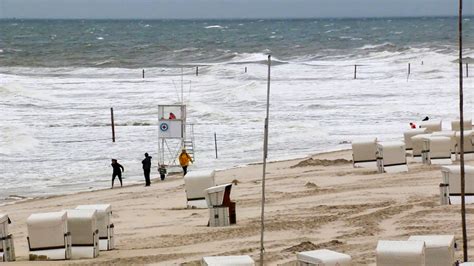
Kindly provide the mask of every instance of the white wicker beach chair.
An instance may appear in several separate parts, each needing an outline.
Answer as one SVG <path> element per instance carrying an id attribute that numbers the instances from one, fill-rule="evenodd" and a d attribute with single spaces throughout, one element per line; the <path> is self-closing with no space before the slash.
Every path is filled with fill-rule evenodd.
<path id="1" fill-rule="evenodd" d="M 239 256 L 215 256 L 203 257 L 201 263 L 202 266 L 253 266 L 256 264 L 255 263 L 251 257 L 247 255 L 243 255 Z"/>
<path id="2" fill-rule="evenodd" d="M 408 171 L 407 163 L 405 153 L 405 147 L 404 142 L 384 142 L 378 143 L 377 148 L 377 165 L 379 173 L 387 172 L 389 173 L 404 172 Z"/>
<path id="3" fill-rule="evenodd" d="M 395 241 L 379 240 L 377 245 L 376 252 L 376 265 L 379 266 L 425 266 L 425 241 Z"/>
<path id="4" fill-rule="evenodd" d="M 465 132 L 467 130 L 471 130 L 473 129 L 472 124 L 472 119 L 465 119 L 463 122 Z M 451 120 L 451 125 L 452 131 L 460 131 L 460 120 L 453 120 L 452 122 Z"/>
<path id="5" fill-rule="evenodd" d="M 456 152 L 456 132 L 454 131 L 437 131 L 439 132 L 434 132 L 430 135 L 435 136 L 442 136 L 450 138 L 451 142 L 451 150 L 452 154 L 455 154 Z"/>
<path id="6" fill-rule="evenodd" d="M 97 225 L 99 232 L 99 249 L 102 251 L 111 250 L 115 248 L 114 243 L 114 225 L 111 220 L 112 220 L 112 209 L 110 204 L 99 204 L 95 205 L 80 205 L 75 208 L 78 209 L 96 210 L 97 220 Z"/>
<path id="7" fill-rule="evenodd" d="M 93 258 L 97 257 L 99 254 L 99 232 L 97 222 L 97 210 L 77 209 L 72 210 L 66 210 L 67 214 L 68 228 L 71 233 L 72 245 L 72 259 Z"/>
<path id="8" fill-rule="evenodd" d="M 412 148 L 412 157 L 421 162 L 424 142 L 427 138 L 431 137 L 431 134 L 419 134 L 412 137 L 411 136 Z"/>
<path id="9" fill-rule="evenodd" d="M 425 245 L 425 266 L 431 266 L 454 265 L 455 259 L 455 240 L 454 235 L 417 235 L 409 237 L 408 241 L 424 241 Z"/>
<path id="10" fill-rule="evenodd" d="M 474 143 L 473 145 L 474 137 L 474 131 L 470 130 L 466 131 L 464 131 L 464 153 L 467 154 L 474 154 Z M 461 140 L 460 131 L 456 131 L 455 135 L 456 141 L 456 154 L 458 155 L 460 154 L 460 150 L 461 144 L 460 145 Z"/>
<path id="11" fill-rule="evenodd" d="M 430 120 L 428 121 L 422 121 L 419 126 L 421 128 L 425 128 L 427 129 L 426 133 L 432 133 L 438 131 L 442 131 L 442 122 L 441 120 L 437 121 Z"/>
<path id="12" fill-rule="evenodd" d="M 27 238 L 29 246 L 29 256 L 30 260 L 62 260 L 71 258 L 71 236 L 67 224 L 67 213 L 63 211 L 59 212 L 39 213 L 30 215 L 27 219 L 27 224 L 28 236 Z"/>
<path id="13" fill-rule="evenodd" d="M 7 214 L 0 213 L 0 262 L 2 261 L 7 262 L 11 261 L 15 261 L 15 252 L 13 239 L 12 234 L 9 234 L 9 230 L 8 229 L 9 225 L 11 222 Z"/>
<path id="14" fill-rule="evenodd" d="M 215 186 L 215 171 L 193 171 L 184 176 L 184 181 L 188 207 L 207 208 L 206 195 L 205 189 Z"/>
<path id="15" fill-rule="evenodd" d="M 460 204 L 461 200 L 461 186 L 460 165 L 452 165 L 450 166 L 444 166 L 441 168 L 442 178 L 442 183 L 440 184 L 441 192 L 440 190 L 441 196 L 440 194 L 442 205 L 443 203 L 452 204 Z M 474 203 L 474 166 L 469 166 L 465 165 L 465 195 L 466 203 Z"/>
<path id="16" fill-rule="evenodd" d="M 404 136 L 405 146 L 406 150 L 412 150 L 413 148 L 411 137 L 421 134 L 426 134 L 427 129 L 425 128 L 418 128 L 416 129 L 411 129 L 407 131 L 404 132 Z"/>
<path id="17" fill-rule="evenodd" d="M 432 164 L 451 164 L 452 162 L 451 158 L 452 154 L 451 149 L 452 143 L 450 137 L 438 136 L 431 136 L 423 139 L 423 143 L 422 158 L 422 162 L 429 165 Z"/>
<path id="18" fill-rule="evenodd" d="M 352 259 L 350 255 L 345 254 L 333 251 L 326 249 L 317 250 L 300 252 L 297 254 L 298 266 L 311 266 L 328 265 L 351 266 L 352 262 Z"/>
<path id="19" fill-rule="evenodd" d="M 353 166 L 355 167 L 372 166 L 376 166 L 376 162 L 377 140 L 375 137 L 374 139 L 355 141 L 352 142 L 352 150 Z"/>

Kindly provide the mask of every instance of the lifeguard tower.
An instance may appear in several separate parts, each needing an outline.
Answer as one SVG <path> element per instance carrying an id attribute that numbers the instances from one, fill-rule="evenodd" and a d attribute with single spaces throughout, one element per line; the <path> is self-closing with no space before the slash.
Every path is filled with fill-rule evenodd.
<path id="1" fill-rule="evenodd" d="M 194 138 L 193 125 L 188 125 L 186 121 L 186 104 L 174 104 L 172 105 L 158 105 L 158 144 L 159 164 L 164 165 L 168 168 L 179 166 L 178 156 L 183 148 L 184 148 L 194 161 Z"/>

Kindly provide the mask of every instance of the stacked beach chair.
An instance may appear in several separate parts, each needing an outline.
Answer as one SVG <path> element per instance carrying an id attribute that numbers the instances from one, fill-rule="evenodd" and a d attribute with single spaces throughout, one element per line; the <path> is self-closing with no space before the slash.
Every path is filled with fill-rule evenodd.
<path id="1" fill-rule="evenodd" d="M 297 254 L 298 266 L 312 266 L 327 265 L 352 266 L 352 259 L 350 255 L 345 254 L 326 249 L 317 250 L 300 252 Z"/>
<path id="2" fill-rule="evenodd" d="M 381 173 L 388 172 L 392 173 L 397 172 L 404 172 L 408 171 L 406 156 L 405 151 L 405 146 L 404 142 L 399 141 L 397 142 L 384 142 L 378 143 L 377 148 L 377 164 L 378 172 Z"/>
<path id="3" fill-rule="evenodd" d="M 461 201 L 461 182 L 460 165 L 453 165 L 451 166 L 444 166 L 441 168 L 442 178 L 442 182 L 440 185 L 440 192 L 441 204 L 459 204 Z M 474 203 L 474 166 L 466 166 L 464 167 L 465 171 L 465 198 L 467 203 Z"/>
<path id="4" fill-rule="evenodd" d="M 11 234 L 9 234 L 9 232 L 8 228 L 11 221 L 7 214 L 0 213 L 0 262 L 2 261 L 4 262 L 15 261 L 15 251 L 14 247 L 13 238 Z"/>
<path id="5" fill-rule="evenodd" d="M 203 257 L 201 263 L 202 266 L 253 266 L 256 264 L 255 263 L 251 257 L 247 255 L 243 255 L 239 256 L 213 256 Z"/>
<path id="6" fill-rule="evenodd" d="M 72 255 L 72 259 L 93 258 L 97 257 L 99 254 L 99 231 L 97 221 L 97 211 L 92 209 L 73 209 L 71 210 L 67 210 L 67 215 L 68 227 L 72 237 L 71 251 Z"/>
<path id="7" fill-rule="evenodd" d="M 110 250 L 114 249 L 114 225 L 112 222 L 112 210 L 110 204 L 98 204 L 96 205 L 80 205 L 75 208 L 81 210 L 95 210 L 97 213 L 97 225 L 99 232 L 99 250 Z"/>
<path id="8" fill-rule="evenodd" d="M 215 180 L 215 171 L 192 171 L 187 174 L 184 178 L 185 190 L 186 191 L 187 203 L 188 208 L 207 208 L 206 195 L 205 190 L 216 185 Z"/>
<path id="9" fill-rule="evenodd" d="M 209 226 L 213 227 L 222 226 L 227 226 L 231 224 L 235 224 L 236 220 L 235 203 L 230 200 L 230 196 L 232 184 L 228 184 L 220 185 L 211 187 L 205 190 L 206 192 L 206 200 L 209 210 Z"/>
<path id="10" fill-rule="evenodd" d="M 377 137 L 372 139 L 357 141 L 352 142 L 352 150 L 353 166 L 356 167 L 360 166 L 360 167 L 376 165 L 377 157 L 376 158 L 377 146 Z"/>
<path id="11" fill-rule="evenodd" d="M 67 214 L 64 210 L 59 212 L 38 213 L 30 215 L 27 219 L 27 223 L 29 254 L 30 260 L 67 260 L 71 258 L 71 235 L 68 227 L 67 218 Z"/>
<path id="12" fill-rule="evenodd" d="M 109 250 L 114 249 L 114 226 L 111 221 L 112 213 L 111 204 L 101 204 L 97 205 L 80 205 L 73 209 L 58 212 L 38 213 L 30 215 L 27 220 L 29 255 L 29 260 L 64 260 L 73 259 L 94 258 L 99 255 L 99 250 Z"/>

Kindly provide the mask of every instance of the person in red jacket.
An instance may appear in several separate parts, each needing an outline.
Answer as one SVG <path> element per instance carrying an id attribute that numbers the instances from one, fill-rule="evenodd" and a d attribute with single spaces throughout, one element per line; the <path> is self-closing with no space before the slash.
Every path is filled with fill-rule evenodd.
<path id="1" fill-rule="evenodd" d="M 416 129 L 416 125 L 412 122 L 410 122 L 410 125 L 411 129 Z"/>

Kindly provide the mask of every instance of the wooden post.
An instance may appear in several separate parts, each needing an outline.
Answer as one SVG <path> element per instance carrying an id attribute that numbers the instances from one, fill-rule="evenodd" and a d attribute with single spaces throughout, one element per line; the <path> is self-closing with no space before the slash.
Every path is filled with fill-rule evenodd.
<path id="1" fill-rule="evenodd" d="M 215 154 L 217 160 L 218 158 L 218 150 L 217 146 L 216 131 L 214 134 L 215 149 Z"/>
<path id="2" fill-rule="evenodd" d="M 465 64 L 466 68 L 466 77 L 469 77 L 469 64 L 467 63 Z"/>
<path id="3" fill-rule="evenodd" d="M 245 73 L 247 73 L 247 67 L 245 67 Z"/>
<path id="4" fill-rule="evenodd" d="M 199 74 L 199 69 L 197 65 L 196 67 L 196 76 L 200 75 Z"/>
<path id="5" fill-rule="evenodd" d="M 411 65 L 412 64 L 408 63 L 408 75 L 410 75 L 411 71 Z"/>
<path id="6" fill-rule="evenodd" d="M 113 108 L 110 108 L 111 114 L 111 119 L 112 135 L 112 141 L 115 142 L 115 132 L 114 123 L 114 119 Z"/>
<path id="7" fill-rule="evenodd" d="M 144 80 L 145 76 L 145 70 L 143 68 L 142 73 L 142 77 Z"/>
<path id="8" fill-rule="evenodd" d="M 357 79 L 357 65 L 354 65 L 354 79 Z"/>

